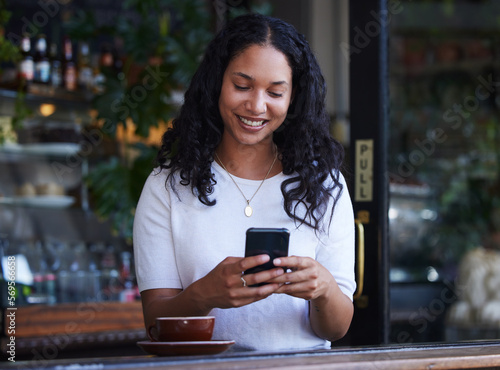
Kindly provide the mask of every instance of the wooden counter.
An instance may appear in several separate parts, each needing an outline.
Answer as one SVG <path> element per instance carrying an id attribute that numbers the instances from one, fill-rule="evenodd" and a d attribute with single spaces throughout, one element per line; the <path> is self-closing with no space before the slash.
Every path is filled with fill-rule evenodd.
<path id="1" fill-rule="evenodd" d="M 365 370 L 369 369 L 398 370 L 429 369 L 474 369 L 500 368 L 500 342 L 475 342 L 470 344 L 397 346 L 354 348 L 342 348 L 330 350 L 280 353 L 244 352 L 226 352 L 218 355 L 206 356 L 163 357 L 147 356 L 140 356 L 100 358 L 76 360 L 52 360 L 41 363 L 25 362 L 7 363 L 2 369 L 19 368 L 28 369 L 40 366 L 47 370 L 82 369 L 132 369 L 136 370 L 173 369 L 207 369 L 211 370 L 246 369 L 258 369 L 323 370 L 336 369 L 349 370 L 354 369 Z"/>
<path id="2" fill-rule="evenodd" d="M 134 346 L 137 341 L 146 339 L 141 303 L 137 301 L 128 303 L 112 302 L 93 302 L 71 303 L 52 305 L 36 305 L 19 307 L 14 311 L 4 310 L 3 317 L 3 331 L 0 337 L 0 357 L 4 358 L 8 356 L 6 352 L 11 335 L 15 336 L 16 348 L 16 356 L 21 359 L 38 357 L 59 358 L 66 352 L 80 350 L 94 350 L 106 347 Z M 9 333 L 9 314 L 15 314 L 15 325 L 13 334 Z"/>

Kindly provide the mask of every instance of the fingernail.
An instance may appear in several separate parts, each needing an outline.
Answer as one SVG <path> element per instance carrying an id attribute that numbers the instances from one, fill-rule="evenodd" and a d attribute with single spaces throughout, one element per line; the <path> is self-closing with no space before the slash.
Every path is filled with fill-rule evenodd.
<path id="1" fill-rule="evenodd" d="M 273 265 L 281 265 L 281 259 L 277 258 L 278 259 L 274 259 L 273 263 L 275 264 Z"/>

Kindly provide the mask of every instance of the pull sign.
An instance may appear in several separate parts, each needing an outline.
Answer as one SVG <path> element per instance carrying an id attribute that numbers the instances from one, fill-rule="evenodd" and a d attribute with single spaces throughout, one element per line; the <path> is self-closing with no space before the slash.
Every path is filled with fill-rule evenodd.
<path id="1" fill-rule="evenodd" d="M 367 140 L 357 140 L 355 150 L 355 201 L 362 202 L 368 202 L 373 200 L 373 139 Z"/>

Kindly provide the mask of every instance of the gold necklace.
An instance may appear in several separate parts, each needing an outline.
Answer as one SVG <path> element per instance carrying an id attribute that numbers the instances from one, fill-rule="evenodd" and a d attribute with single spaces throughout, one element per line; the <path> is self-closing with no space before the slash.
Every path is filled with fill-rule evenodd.
<path id="1" fill-rule="evenodd" d="M 253 209 L 250 205 L 250 203 L 260 189 L 264 182 L 266 180 L 270 173 L 277 159 L 277 149 L 275 145 L 275 156 L 271 166 L 268 171 L 266 175 L 255 192 L 252 196 L 251 198 L 247 199 L 247 198 L 232 176 L 226 168 L 216 152 L 214 152 L 216 157 L 218 161 L 229 176 L 240 192 L 244 198 L 247 204 L 244 210 L 244 212 L 247 217 L 251 217 L 253 213 Z"/>

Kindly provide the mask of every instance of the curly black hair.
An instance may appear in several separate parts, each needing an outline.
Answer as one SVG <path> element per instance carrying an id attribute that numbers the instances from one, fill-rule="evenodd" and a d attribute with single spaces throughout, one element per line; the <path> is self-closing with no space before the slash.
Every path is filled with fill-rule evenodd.
<path id="1" fill-rule="evenodd" d="M 216 183 L 211 167 L 215 150 L 220 142 L 224 128 L 218 105 L 224 73 L 230 61 L 252 45 L 271 46 L 285 54 L 292 71 L 292 84 L 294 91 L 294 98 L 288 110 L 285 121 L 273 135 L 273 140 L 280 151 L 284 175 L 292 175 L 280 185 L 284 200 L 284 209 L 288 216 L 302 224 L 306 224 L 318 231 L 332 194 L 336 194 L 333 200 L 335 205 L 342 191 L 340 172 L 344 157 L 344 148 L 329 135 L 329 118 L 325 107 L 326 85 L 319 66 L 304 36 L 298 33 L 294 27 L 279 19 L 258 14 L 246 14 L 228 22 L 210 43 L 185 95 L 184 103 L 170 128 L 163 134 L 161 147 L 157 156 L 157 165 L 162 169 L 171 169 L 167 179 L 175 190 L 174 173 L 179 172 L 181 185 L 191 186 L 193 192 L 204 205 L 213 206 L 217 200 L 209 198 Z M 324 187 L 329 176 L 332 186 Z M 305 206 L 306 212 L 298 212 Z"/>

